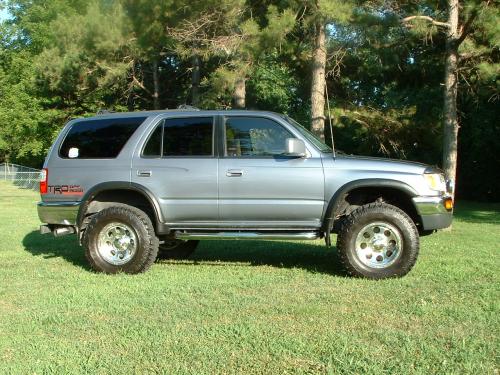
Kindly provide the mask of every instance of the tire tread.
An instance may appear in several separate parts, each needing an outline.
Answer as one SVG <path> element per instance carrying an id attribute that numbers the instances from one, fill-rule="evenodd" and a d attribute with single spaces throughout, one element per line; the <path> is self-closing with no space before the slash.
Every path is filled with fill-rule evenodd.
<path id="1" fill-rule="evenodd" d="M 337 249 L 341 265 L 348 275 L 355 277 L 368 277 L 377 279 L 391 277 L 400 277 L 406 275 L 414 266 L 418 257 L 420 245 L 418 231 L 412 219 L 403 211 L 397 207 L 383 202 L 374 202 L 359 207 L 344 218 L 341 223 L 339 232 L 337 238 Z M 355 267 L 348 258 L 349 244 L 351 238 L 354 225 L 363 217 L 372 213 L 383 213 L 401 220 L 409 230 L 413 249 L 410 253 L 408 259 L 397 272 L 389 275 L 384 274 L 379 276 L 374 275 L 368 276 Z"/>
<path id="2" fill-rule="evenodd" d="M 159 241 L 155 233 L 154 227 L 148 215 L 144 212 L 136 207 L 124 205 L 117 205 L 105 209 L 92 216 L 90 221 L 87 226 L 83 236 L 83 245 L 85 249 L 85 255 L 89 263 L 94 270 L 101 272 L 103 271 L 92 256 L 91 253 L 91 238 L 90 233 L 93 233 L 95 226 L 97 226 L 102 219 L 111 214 L 116 215 L 116 214 L 130 217 L 132 221 L 135 218 L 140 221 L 147 233 L 146 244 L 148 250 L 138 253 L 141 257 L 128 267 L 124 272 L 132 274 L 142 273 L 148 270 L 155 261 L 158 253 Z"/>

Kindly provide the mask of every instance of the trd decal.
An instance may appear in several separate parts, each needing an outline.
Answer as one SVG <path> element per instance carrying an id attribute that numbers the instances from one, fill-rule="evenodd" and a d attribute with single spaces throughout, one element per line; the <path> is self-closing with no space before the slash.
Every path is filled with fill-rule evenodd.
<path id="1" fill-rule="evenodd" d="M 66 195 L 83 195 L 83 188 L 79 185 L 49 185 L 48 188 L 48 193 Z"/>

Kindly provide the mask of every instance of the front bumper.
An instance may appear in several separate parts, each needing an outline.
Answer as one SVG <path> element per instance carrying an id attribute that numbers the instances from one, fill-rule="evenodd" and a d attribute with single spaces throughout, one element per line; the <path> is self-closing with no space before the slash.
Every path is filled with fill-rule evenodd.
<path id="1" fill-rule="evenodd" d="M 72 226 L 76 225 L 76 223 L 80 205 L 80 202 L 39 202 L 37 206 L 38 215 L 42 223 L 58 225 Z"/>
<path id="2" fill-rule="evenodd" d="M 452 209 L 448 210 L 445 206 L 445 201 L 451 198 L 447 196 L 440 196 L 436 197 L 416 197 L 412 199 L 421 218 L 423 230 L 434 230 L 446 228 L 451 225 L 453 216 Z"/>

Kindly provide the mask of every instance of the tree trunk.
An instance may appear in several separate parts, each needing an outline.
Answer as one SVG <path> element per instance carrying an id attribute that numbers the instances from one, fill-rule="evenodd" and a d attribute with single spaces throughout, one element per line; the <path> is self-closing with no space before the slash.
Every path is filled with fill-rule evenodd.
<path id="1" fill-rule="evenodd" d="M 200 59 L 198 55 L 194 55 L 192 58 L 192 74 L 191 79 L 192 83 L 191 92 L 192 97 L 191 104 L 196 107 L 200 106 L 199 105 L 199 95 L 200 73 Z"/>
<path id="2" fill-rule="evenodd" d="M 234 93 L 233 94 L 233 98 L 234 108 L 238 108 L 241 109 L 245 108 L 246 104 L 245 102 L 246 98 L 246 87 L 245 78 L 238 78 L 235 83 Z"/>
<path id="3" fill-rule="evenodd" d="M 449 12 L 449 17 L 448 22 L 449 26 L 446 43 L 445 87 L 444 98 L 444 115 L 443 138 L 443 168 L 447 179 L 456 180 L 457 158 L 458 132 L 459 128 L 457 112 L 457 94 L 458 44 L 457 46 L 458 34 L 459 4 L 459 0 L 448 0 Z"/>
<path id="4" fill-rule="evenodd" d="M 312 68 L 311 102 L 311 131 L 323 140 L 325 139 L 324 132 L 325 110 L 325 80 L 326 58 L 326 44 L 325 25 L 317 23 L 314 49 L 313 53 Z"/>
<path id="5" fill-rule="evenodd" d="M 154 85 L 153 94 L 153 101 L 154 109 L 160 109 L 159 96 L 159 82 L 158 61 L 154 59 L 153 64 L 153 87 Z"/>

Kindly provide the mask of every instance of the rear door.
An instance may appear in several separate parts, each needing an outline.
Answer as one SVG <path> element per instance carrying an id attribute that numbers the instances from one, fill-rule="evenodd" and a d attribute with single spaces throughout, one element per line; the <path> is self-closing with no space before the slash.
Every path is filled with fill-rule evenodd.
<path id="1" fill-rule="evenodd" d="M 283 155 L 287 138 L 295 138 L 292 129 L 288 128 L 277 119 L 266 116 L 224 116 L 222 127 L 224 136 L 223 154 L 219 162 L 219 214 L 221 220 L 230 225 L 249 227 L 319 227 L 324 205 L 324 179 L 321 156 L 313 149 L 306 158 L 291 158 Z"/>
<path id="2" fill-rule="evenodd" d="M 218 201 L 217 176 L 218 160 L 216 156 L 214 139 L 215 129 L 215 118 L 211 116 L 201 116 L 197 117 L 189 116 L 162 119 L 150 129 L 147 139 L 143 142 L 140 151 L 133 156 L 131 181 L 146 187 L 158 200 L 162 210 L 163 223 L 210 222 L 218 219 Z"/>

